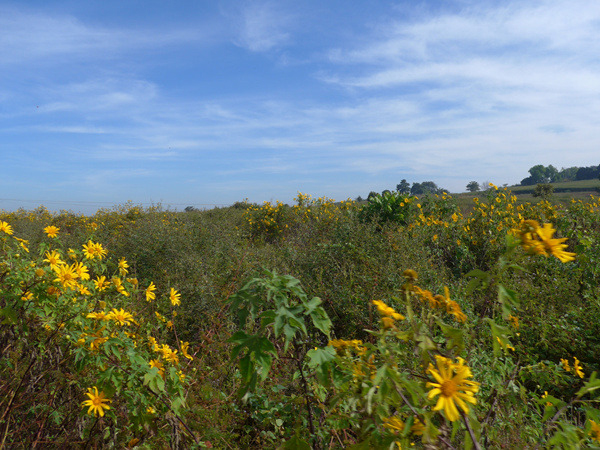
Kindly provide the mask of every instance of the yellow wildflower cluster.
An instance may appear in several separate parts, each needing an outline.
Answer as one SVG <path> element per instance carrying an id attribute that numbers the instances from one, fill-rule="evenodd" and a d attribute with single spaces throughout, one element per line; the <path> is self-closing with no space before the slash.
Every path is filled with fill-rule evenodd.
<path id="1" fill-rule="evenodd" d="M 523 220 L 519 228 L 513 229 L 513 234 L 518 237 L 524 250 L 530 253 L 547 256 L 552 255 L 559 259 L 563 263 L 574 260 L 576 255 L 570 252 L 566 252 L 567 245 L 563 243 L 568 239 L 566 238 L 556 239 L 552 237 L 556 230 L 553 228 L 552 224 L 547 223 L 542 226 L 536 220 Z"/>
<path id="2" fill-rule="evenodd" d="M 373 300 L 373 303 L 377 308 L 381 316 L 381 320 L 384 328 L 387 329 L 391 328 L 395 328 L 395 320 L 403 320 L 406 318 L 401 314 L 397 313 L 393 308 L 387 305 L 383 301 L 377 300 Z"/>
<path id="3" fill-rule="evenodd" d="M 450 298 L 449 289 L 444 285 L 444 295 L 439 294 L 435 295 L 431 292 L 410 283 L 404 286 L 408 291 L 415 295 L 423 304 L 427 304 L 432 309 L 441 309 L 452 315 L 457 321 L 463 323 L 467 321 L 467 316 L 462 311 L 459 304 Z"/>
<path id="4" fill-rule="evenodd" d="M 563 368 L 566 372 L 568 372 L 572 373 L 580 378 L 583 378 L 585 374 L 584 375 L 583 369 L 578 358 L 574 357 L 573 359 L 574 359 L 572 367 L 570 365 L 568 360 L 566 359 L 562 359 L 560 360 Z"/>
<path id="5" fill-rule="evenodd" d="M 93 243 L 90 239 L 87 243 L 83 245 L 83 252 L 86 259 L 93 259 L 98 258 L 100 261 L 105 255 L 106 257 L 107 252 L 100 243 Z"/>
<path id="6" fill-rule="evenodd" d="M 591 427 L 589 433 L 594 440 L 599 443 L 600 443 L 600 423 L 597 423 L 593 420 L 589 419 L 589 420 Z"/>
<path id="7" fill-rule="evenodd" d="M 329 342 L 329 345 L 335 348 L 338 354 L 345 354 L 347 350 L 349 350 L 359 355 L 365 354 L 366 350 L 362 340 L 356 340 L 358 339 L 350 340 L 334 339 Z"/>
<path id="8" fill-rule="evenodd" d="M 298 192 L 297 196 L 294 200 L 298 203 L 292 207 L 293 214 L 303 222 L 320 222 L 327 224 L 338 222 L 346 213 L 354 208 L 356 204 L 353 200 L 349 199 L 336 203 L 335 200 L 325 197 L 320 197 L 314 200 L 311 195 Z"/>
<path id="9" fill-rule="evenodd" d="M 253 236 L 256 237 L 260 236 L 268 239 L 277 237 L 283 233 L 289 226 L 285 223 L 285 205 L 279 201 L 274 205 L 269 202 L 265 201 L 262 206 L 249 205 L 244 214 L 244 218 L 250 229 Z"/>
<path id="10" fill-rule="evenodd" d="M 334 339 L 329 342 L 329 345 L 335 348 L 337 355 L 343 358 L 349 370 L 352 374 L 354 381 L 358 381 L 366 377 L 372 380 L 375 376 L 377 369 L 375 365 L 375 354 L 367 354 L 367 348 L 361 340 L 354 339 L 350 340 Z"/>
<path id="11" fill-rule="evenodd" d="M 404 432 L 405 427 L 405 423 L 400 417 L 396 416 L 385 418 L 383 420 L 383 426 L 387 429 L 397 434 Z M 422 436 L 425 429 L 425 425 L 418 419 L 420 418 L 415 418 L 413 424 L 410 429 L 411 433 L 417 436 Z"/>

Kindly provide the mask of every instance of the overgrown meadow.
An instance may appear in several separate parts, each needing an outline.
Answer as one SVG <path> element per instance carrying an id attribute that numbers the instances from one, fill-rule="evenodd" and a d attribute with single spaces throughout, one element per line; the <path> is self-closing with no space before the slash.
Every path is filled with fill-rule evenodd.
<path id="1" fill-rule="evenodd" d="M 87 216 L 64 212 L 54 215 L 43 208 L 0 214 L 0 448 L 356 448 L 587 448 L 600 445 L 600 381 L 595 377 L 600 365 L 600 200 L 594 197 L 565 204 L 520 202 L 509 191 L 492 186 L 465 210 L 449 195 L 416 198 L 388 191 L 364 204 L 298 195 L 295 205 L 237 203 L 231 207 L 204 211 L 176 212 L 127 204 Z"/>

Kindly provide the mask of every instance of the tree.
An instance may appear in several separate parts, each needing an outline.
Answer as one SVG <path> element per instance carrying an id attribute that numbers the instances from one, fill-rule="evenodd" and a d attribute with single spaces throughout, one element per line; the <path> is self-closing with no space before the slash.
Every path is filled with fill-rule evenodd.
<path id="1" fill-rule="evenodd" d="M 421 183 L 415 182 L 413 182 L 410 192 L 412 195 L 416 195 L 423 194 L 424 192 Z"/>
<path id="2" fill-rule="evenodd" d="M 579 168 L 576 174 L 576 180 L 580 180 L 593 179 L 597 178 L 600 174 L 600 166 L 591 166 L 587 167 L 583 167 Z"/>
<path id="3" fill-rule="evenodd" d="M 409 183 L 408 183 L 406 179 L 402 179 L 400 183 L 396 186 L 397 191 L 402 194 L 408 194 L 411 192 L 411 188 Z"/>
<path id="4" fill-rule="evenodd" d="M 423 195 L 430 194 L 440 194 L 448 191 L 444 189 L 440 188 L 432 181 L 425 181 L 421 183 L 413 183 L 410 192 L 412 195 L 416 195 L 423 194 Z"/>
<path id="5" fill-rule="evenodd" d="M 541 184 L 537 184 L 535 189 L 532 195 L 535 197 L 540 197 L 544 199 L 548 199 L 553 193 L 555 187 L 548 183 L 539 183 Z"/>
<path id="6" fill-rule="evenodd" d="M 480 191 L 480 187 L 479 183 L 475 181 L 472 181 L 467 184 L 466 189 L 470 192 L 475 192 Z"/>
<path id="7" fill-rule="evenodd" d="M 376 193 L 378 192 L 372 191 L 368 194 L 367 200 L 371 200 L 371 198 L 375 197 L 380 194 Z"/>
<path id="8" fill-rule="evenodd" d="M 546 167 L 546 176 L 549 181 L 549 182 L 554 183 L 558 181 L 558 177 L 559 173 L 557 169 L 552 165 L 550 165 Z"/>
<path id="9" fill-rule="evenodd" d="M 527 185 L 542 184 L 550 182 L 547 176 L 547 169 L 543 165 L 539 164 L 534 166 L 529 169 L 530 176 L 526 178 L 521 181 L 521 185 Z"/>

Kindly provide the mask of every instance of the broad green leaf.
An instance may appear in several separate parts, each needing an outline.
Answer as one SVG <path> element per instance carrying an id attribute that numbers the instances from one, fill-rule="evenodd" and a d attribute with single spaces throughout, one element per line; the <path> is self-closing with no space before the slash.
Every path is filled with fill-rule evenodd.
<path id="1" fill-rule="evenodd" d="M 311 445 L 297 436 L 295 435 L 290 439 L 283 444 L 283 449 L 288 450 L 311 450 Z"/>

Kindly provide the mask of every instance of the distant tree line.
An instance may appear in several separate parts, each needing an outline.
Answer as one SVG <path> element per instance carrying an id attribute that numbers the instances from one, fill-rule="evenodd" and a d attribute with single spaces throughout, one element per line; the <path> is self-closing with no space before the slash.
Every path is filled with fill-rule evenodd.
<path id="1" fill-rule="evenodd" d="M 600 166 L 578 167 L 562 168 L 560 171 L 552 165 L 546 167 L 542 164 L 533 166 L 528 170 L 530 176 L 523 179 L 520 184 L 524 186 L 549 183 L 595 179 L 600 178 Z"/>
<path id="2" fill-rule="evenodd" d="M 432 181 L 417 182 L 413 182 L 412 186 L 406 179 L 402 179 L 400 183 L 396 187 L 396 191 L 401 194 L 410 195 L 417 195 L 438 194 L 449 193 L 448 190 L 438 187 L 436 183 Z M 379 195 L 379 192 L 371 191 L 366 199 L 369 199 L 375 196 Z M 355 200 L 360 201 L 364 199 L 360 196 Z M 385 190 L 380 194 L 384 194 L 390 190 Z"/>

